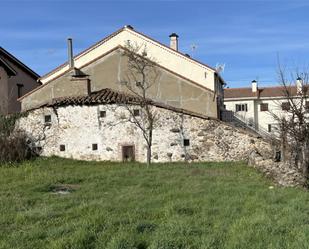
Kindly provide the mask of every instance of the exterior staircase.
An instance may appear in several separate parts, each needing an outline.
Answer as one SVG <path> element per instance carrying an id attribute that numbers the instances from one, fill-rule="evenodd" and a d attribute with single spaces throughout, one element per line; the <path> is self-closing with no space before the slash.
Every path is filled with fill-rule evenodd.
<path id="1" fill-rule="evenodd" d="M 226 110 L 222 111 L 222 119 L 223 121 L 231 123 L 237 127 L 243 128 L 244 129 L 256 135 L 266 139 L 275 139 L 274 136 L 274 134 L 268 132 L 267 130 L 260 126 L 255 124 L 252 120 L 251 118 L 247 118 L 237 114 L 237 112 L 230 111 Z"/>

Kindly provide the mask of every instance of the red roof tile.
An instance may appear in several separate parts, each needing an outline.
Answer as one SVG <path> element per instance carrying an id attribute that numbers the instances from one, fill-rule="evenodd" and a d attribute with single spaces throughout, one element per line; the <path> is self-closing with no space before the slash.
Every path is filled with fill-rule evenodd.
<path id="1" fill-rule="evenodd" d="M 130 104 L 132 105 L 139 104 L 142 99 L 137 96 L 130 94 L 113 90 L 108 88 L 98 91 L 94 92 L 89 95 L 85 96 L 67 97 L 57 98 L 53 99 L 52 103 L 42 105 L 38 108 L 46 106 L 48 107 L 73 106 L 93 105 L 104 104 Z M 181 108 L 177 108 L 163 103 L 156 102 L 148 98 L 148 103 L 154 106 L 161 108 L 188 115 L 205 119 L 216 119 L 202 114 L 186 110 Z"/>
<path id="2" fill-rule="evenodd" d="M 268 87 L 258 88 L 258 91 L 255 93 L 252 92 L 252 88 L 230 88 L 224 89 L 224 98 L 254 98 L 261 97 L 259 98 L 276 97 L 284 97 L 286 96 L 285 89 L 283 86 L 278 86 L 274 87 Z M 289 86 L 288 89 L 291 95 L 295 96 L 297 92 L 296 86 Z"/>

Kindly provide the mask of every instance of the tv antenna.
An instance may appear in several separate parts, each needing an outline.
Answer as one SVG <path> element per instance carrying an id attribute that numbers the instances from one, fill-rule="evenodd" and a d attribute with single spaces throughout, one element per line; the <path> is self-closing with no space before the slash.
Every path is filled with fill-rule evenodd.
<path id="1" fill-rule="evenodd" d="M 193 44 L 190 45 L 190 46 L 192 53 L 192 57 L 194 57 L 194 54 L 198 46 L 197 45 L 193 43 Z"/>
<path id="2" fill-rule="evenodd" d="M 215 67 L 217 73 L 223 73 L 225 69 L 225 63 L 217 63 Z"/>

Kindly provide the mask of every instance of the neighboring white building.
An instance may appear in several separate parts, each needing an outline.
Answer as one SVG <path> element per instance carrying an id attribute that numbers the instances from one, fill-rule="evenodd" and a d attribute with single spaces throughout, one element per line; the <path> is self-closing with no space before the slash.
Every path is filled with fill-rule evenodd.
<path id="1" fill-rule="evenodd" d="M 251 87 L 245 88 L 230 88 L 224 89 L 224 101 L 225 109 L 233 112 L 235 118 L 256 130 L 257 131 L 262 134 L 270 134 L 276 132 L 276 122 L 273 114 L 280 116 L 287 114 L 286 110 L 289 108 L 289 103 L 286 97 L 285 89 L 283 86 L 269 87 L 258 87 L 258 83 L 254 80 Z M 302 84 L 297 84 L 288 88 L 291 95 L 296 97 L 299 90 L 297 86 Z"/>

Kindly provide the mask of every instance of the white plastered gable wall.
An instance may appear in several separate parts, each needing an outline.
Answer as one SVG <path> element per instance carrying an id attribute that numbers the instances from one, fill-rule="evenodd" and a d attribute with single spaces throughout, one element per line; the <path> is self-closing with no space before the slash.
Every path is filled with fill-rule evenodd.
<path id="1" fill-rule="evenodd" d="M 178 74 L 214 91 L 215 89 L 215 71 L 212 69 L 172 50 L 172 49 L 166 47 L 129 28 L 123 28 L 119 33 L 100 43 L 94 48 L 87 50 L 79 56 L 75 57 L 74 62 L 76 68 L 80 68 L 99 57 L 107 53 L 118 46 L 125 46 L 128 40 L 131 42 L 147 46 L 147 51 L 149 56 L 155 59 L 158 64 Z M 67 65 L 52 73 L 40 79 L 43 84 L 45 84 L 63 73 L 69 69 L 69 65 Z"/>

